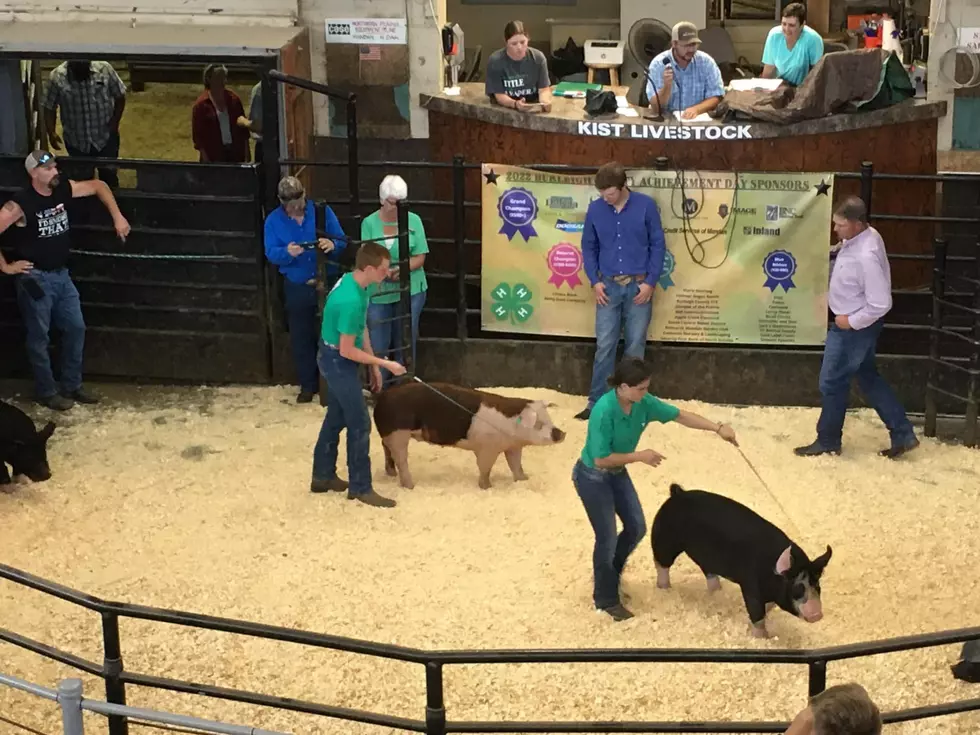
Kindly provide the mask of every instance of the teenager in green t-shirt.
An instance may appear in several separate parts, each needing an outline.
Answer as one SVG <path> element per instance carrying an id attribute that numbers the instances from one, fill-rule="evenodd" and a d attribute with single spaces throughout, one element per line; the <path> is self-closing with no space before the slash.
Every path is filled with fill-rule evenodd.
<path id="1" fill-rule="evenodd" d="M 737 446 L 735 434 L 731 426 L 714 422 L 666 403 L 649 393 L 652 368 L 641 359 L 626 358 L 616 368 L 608 383 L 614 390 L 607 391 L 595 404 L 590 414 L 585 447 L 573 470 L 572 479 L 595 533 L 593 557 L 594 589 L 593 596 L 595 607 L 607 613 L 618 621 L 632 617 L 632 613 L 621 604 L 619 590 L 620 578 L 628 558 L 645 534 L 646 524 L 641 505 L 626 466 L 637 461 L 656 467 L 665 458 L 653 449 L 637 450 L 640 438 L 648 424 L 675 421 L 686 427 L 714 432 Z M 616 516 L 622 521 L 623 531 L 616 537 Z"/>
<path id="2" fill-rule="evenodd" d="M 388 278 L 381 283 L 368 308 L 368 324 L 371 342 L 376 354 L 382 356 L 394 355 L 403 359 L 402 330 L 401 322 L 395 320 L 399 313 L 401 295 L 398 264 L 400 257 L 397 216 L 397 204 L 408 197 L 407 184 L 399 175 L 387 175 L 379 185 L 380 208 L 363 220 L 361 226 L 361 239 L 365 241 L 378 241 L 387 247 L 391 255 L 392 266 Z M 424 269 L 425 256 L 429 251 L 421 218 L 414 211 L 408 213 L 412 360 L 415 365 L 420 315 L 425 303 L 427 292 L 427 281 Z M 386 384 L 390 378 L 390 374 L 383 370 L 382 377 Z"/>
<path id="3" fill-rule="evenodd" d="M 396 376 L 407 372 L 400 363 L 376 357 L 373 353 L 366 325 L 369 291 L 387 276 L 391 257 L 385 247 L 377 243 L 363 243 L 356 256 L 355 270 L 343 276 L 330 291 L 324 306 L 318 360 L 319 368 L 327 383 L 327 410 L 314 451 L 311 492 L 348 491 L 348 497 L 376 507 L 394 507 L 395 501 L 378 495 L 373 489 L 369 454 L 371 423 L 361 387 L 358 364 L 370 365 L 372 390 L 377 391 L 381 388 L 380 368 L 384 367 Z M 347 456 L 349 483 L 337 477 L 338 448 L 340 432 L 347 429 Z"/>

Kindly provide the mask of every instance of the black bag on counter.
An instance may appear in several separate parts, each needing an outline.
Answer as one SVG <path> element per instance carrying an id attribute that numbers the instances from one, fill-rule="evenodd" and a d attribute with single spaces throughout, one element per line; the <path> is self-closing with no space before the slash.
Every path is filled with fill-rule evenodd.
<path id="1" fill-rule="evenodd" d="M 612 91 L 588 90 L 586 93 L 586 100 L 585 107 L 586 111 L 589 116 L 596 116 L 606 114 L 616 114 L 618 107 L 615 95 Z"/>

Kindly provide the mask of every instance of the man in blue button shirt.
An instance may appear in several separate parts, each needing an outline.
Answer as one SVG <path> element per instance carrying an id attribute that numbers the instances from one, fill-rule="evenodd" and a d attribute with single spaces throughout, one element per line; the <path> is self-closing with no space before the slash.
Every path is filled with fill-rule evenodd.
<path id="1" fill-rule="evenodd" d="M 324 219 L 326 238 L 318 238 L 316 232 L 315 204 L 307 199 L 304 186 L 296 177 L 286 176 L 279 182 L 277 193 L 280 204 L 265 220 L 264 233 L 265 254 L 269 261 L 278 267 L 283 279 L 286 313 L 294 364 L 300 388 L 297 403 L 310 403 L 319 386 L 319 372 L 317 364 L 317 343 L 319 330 L 317 322 L 316 254 L 314 249 L 304 248 L 300 243 L 316 243 L 328 256 L 327 276 L 329 280 L 339 274 L 338 254 L 346 248 L 347 239 L 335 214 L 329 206 L 324 205 Z"/>
<path id="2" fill-rule="evenodd" d="M 671 113 L 679 110 L 683 119 L 691 119 L 715 109 L 724 95 L 724 85 L 719 67 L 711 56 L 699 50 L 701 42 L 696 25 L 689 22 L 679 22 L 673 26 L 671 48 L 655 56 L 649 65 L 646 92 L 650 107 L 654 112 Z"/>
<path id="3" fill-rule="evenodd" d="M 587 421 L 594 405 L 607 389 L 607 380 L 613 371 L 620 335 L 625 325 L 625 357 L 644 358 L 649 325 L 652 315 L 652 297 L 663 267 L 666 249 L 664 233 L 657 205 L 649 195 L 629 190 L 624 166 L 611 161 L 600 168 L 595 177 L 595 186 L 601 197 L 589 203 L 581 239 L 585 272 L 594 290 L 596 302 L 596 349 L 588 405 L 576 418 Z"/>

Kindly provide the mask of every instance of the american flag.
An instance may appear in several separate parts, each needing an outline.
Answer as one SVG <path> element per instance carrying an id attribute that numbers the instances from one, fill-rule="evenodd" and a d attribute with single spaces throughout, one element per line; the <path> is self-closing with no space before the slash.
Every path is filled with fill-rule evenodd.
<path id="1" fill-rule="evenodd" d="M 362 61 L 376 61 L 381 59 L 381 49 L 380 45 L 370 45 L 368 46 L 360 46 L 359 53 L 359 59 Z"/>

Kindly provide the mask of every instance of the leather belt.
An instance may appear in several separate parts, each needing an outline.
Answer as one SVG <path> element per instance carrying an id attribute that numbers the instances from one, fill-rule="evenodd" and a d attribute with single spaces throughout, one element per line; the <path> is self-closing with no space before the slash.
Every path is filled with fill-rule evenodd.
<path id="1" fill-rule="evenodd" d="M 632 282 L 641 282 L 646 279 L 646 274 L 639 274 L 635 275 L 621 275 L 610 277 L 614 282 L 621 286 L 625 286 Z"/>

